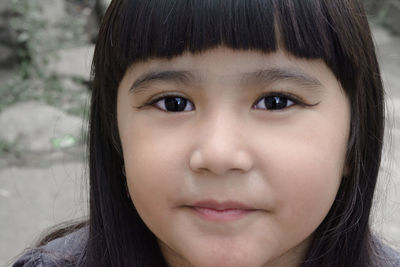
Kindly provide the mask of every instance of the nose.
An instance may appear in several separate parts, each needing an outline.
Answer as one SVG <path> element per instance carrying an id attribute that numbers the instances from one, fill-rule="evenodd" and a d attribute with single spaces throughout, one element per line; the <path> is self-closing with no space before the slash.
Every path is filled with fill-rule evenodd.
<path id="1" fill-rule="evenodd" d="M 201 173 L 206 172 L 221 176 L 231 171 L 248 172 L 253 166 L 253 159 L 248 146 L 249 136 L 246 136 L 245 131 L 242 124 L 236 119 L 221 115 L 208 120 L 207 122 L 201 125 L 194 137 L 196 141 L 196 146 L 190 157 L 190 168 L 195 172 Z"/>

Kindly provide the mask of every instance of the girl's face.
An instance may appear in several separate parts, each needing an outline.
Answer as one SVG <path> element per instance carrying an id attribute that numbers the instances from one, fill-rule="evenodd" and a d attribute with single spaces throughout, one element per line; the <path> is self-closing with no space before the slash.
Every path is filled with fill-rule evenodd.
<path id="1" fill-rule="evenodd" d="M 269 55 L 254 51 L 236 51 L 222 47 L 194 55 L 188 53 L 172 59 L 155 59 L 136 64 L 127 71 L 119 86 L 117 107 L 119 131 L 123 150 L 128 187 L 134 205 L 144 222 L 157 237 L 163 254 L 171 266 L 193 265 L 197 267 L 228 266 L 297 266 L 305 255 L 314 231 L 324 219 L 333 203 L 345 168 L 344 164 L 350 125 L 350 105 L 349 100 L 331 71 L 322 61 L 298 59 L 281 51 Z"/>

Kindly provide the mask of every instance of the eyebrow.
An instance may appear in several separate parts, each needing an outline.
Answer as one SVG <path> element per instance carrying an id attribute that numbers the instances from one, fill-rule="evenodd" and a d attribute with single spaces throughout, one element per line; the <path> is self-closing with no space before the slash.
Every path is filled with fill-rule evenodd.
<path id="1" fill-rule="evenodd" d="M 291 68 L 270 68 L 268 69 L 258 70 L 258 71 L 246 73 L 242 75 L 241 82 L 243 84 L 250 84 L 263 82 L 268 83 L 279 81 L 284 81 L 293 82 L 300 85 L 308 87 L 319 87 L 323 84 L 316 78 L 310 75 L 306 74 L 301 71 L 297 69 Z"/>
<path id="2" fill-rule="evenodd" d="M 307 74 L 306 74 L 299 70 L 294 68 L 269 68 L 246 73 L 244 73 L 239 75 L 241 84 L 272 83 L 278 81 L 284 81 L 293 82 L 301 86 L 310 87 L 321 87 L 322 83 L 316 78 Z M 180 70 L 162 70 L 160 71 L 152 71 L 144 73 L 134 82 L 129 91 L 129 93 L 138 94 L 146 90 L 145 85 L 148 83 L 159 81 L 185 84 L 198 83 L 201 81 L 200 77 L 193 72 Z"/>
<path id="3" fill-rule="evenodd" d="M 134 82 L 129 91 L 131 93 L 137 94 L 143 91 L 145 84 L 158 81 L 169 82 L 179 83 L 184 84 L 192 83 L 196 80 L 198 80 L 196 76 L 193 72 L 187 71 L 182 71 L 169 70 L 165 71 L 151 71 L 143 74 Z"/>

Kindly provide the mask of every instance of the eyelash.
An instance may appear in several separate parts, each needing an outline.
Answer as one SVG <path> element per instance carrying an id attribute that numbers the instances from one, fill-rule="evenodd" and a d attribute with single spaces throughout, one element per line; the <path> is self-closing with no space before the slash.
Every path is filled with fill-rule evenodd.
<path id="1" fill-rule="evenodd" d="M 280 111 L 289 108 L 294 105 L 305 106 L 309 107 L 314 106 L 318 104 L 307 104 L 300 100 L 296 97 L 285 93 L 272 92 L 262 96 L 258 98 L 252 106 L 254 108 L 262 110 L 276 111 Z M 169 98 L 177 98 L 182 99 L 185 106 L 184 110 L 173 111 L 169 111 L 158 106 L 155 107 L 167 113 L 174 112 L 187 112 L 186 106 L 190 103 L 194 110 L 195 106 L 190 100 L 180 95 L 174 94 L 164 94 L 150 101 L 139 107 L 140 108 L 148 106 L 155 106 L 159 101 L 168 99 Z M 289 103 L 291 104 L 282 108 L 268 109 L 267 105 L 264 101 L 265 108 L 256 108 L 257 105 L 264 99 L 269 97 L 274 98 L 276 106 L 279 97 L 280 100 L 285 99 L 286 105 Z M 163 107 L 166 107 L 165 102 L 164 103 Z M 274 104 L 273 102 L 267 104 Z"/>

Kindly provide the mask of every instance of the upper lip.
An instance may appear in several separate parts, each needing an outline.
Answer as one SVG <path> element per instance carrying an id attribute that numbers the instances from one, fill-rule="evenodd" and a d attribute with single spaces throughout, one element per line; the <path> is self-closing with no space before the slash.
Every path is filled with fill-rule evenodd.
<path id="1" fill-rule="evenodd" d="M 232 200 L 223 201 L 219 201 L 210 199 L 211 200 L 204 200 L 198 201 L 194 203 L 191 205 L 192 207 L 205 208 L 217 210 L 239 209 L 242 210 L 254 210 L 254 208 L 240 202 Z"/>

